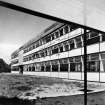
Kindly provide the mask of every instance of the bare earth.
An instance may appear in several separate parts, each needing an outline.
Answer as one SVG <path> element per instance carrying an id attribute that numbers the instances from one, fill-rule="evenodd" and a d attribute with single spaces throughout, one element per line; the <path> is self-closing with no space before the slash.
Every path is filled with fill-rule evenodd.
<path id="1" fill-rule="evenodd" d="M 84 92 L 79 90 L 84 88 L 83 82 L 71 80 L 65 80 L 56 78 L 42 77 L 25 75 L 9 74 L 0 74 L 0 105 L 6 105 L 5 101 L 6 102 L 9 104 L 7 105 L 11 105 L 15 104 L 19 105 L 84 105 Z M 89 82 L 88 85 L 88 90 L 93 90 L 88 92 L 88 105 L 105 105 L 105 83 L 99 83 Z M 14 102 L 13 104 L 12 104 L 13 100 L 10 100 L 15 97 L 17 97 Z M 19 101 L 17 103 L 16 99 L 19 100 L 17 99 L 24 101 L 23 103 Z M 12 101 L 7 101 L 7 99 Z M 26 103 L 24 102 L 27 100 L 28 100 Z M 8 102 L 11 102 L 11 104 L 8 103 Z M 5 98 L 2 98 L 3 97 Z M 18 103 L 19 102 L 21 103 Z"/>

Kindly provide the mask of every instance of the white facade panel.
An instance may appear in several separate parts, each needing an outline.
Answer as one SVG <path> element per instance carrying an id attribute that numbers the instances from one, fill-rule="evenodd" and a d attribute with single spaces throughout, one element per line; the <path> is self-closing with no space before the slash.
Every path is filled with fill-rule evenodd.
<path id="1" fill-rule="evenodd" d="M 62 52 L 64 53 L 59 53 L 59 59 L 64 58 L 70 57 L 69 56 L 69 52 Z"/>
<path id="2" fill-rule="evenodd" d="M 74 49 L 70 51 L 69 52 L 69 57 L 77 56 L 81 55 L 82 49 L 80 48 L 76 49 Z"/>
<path id="3" fill-rule="evenodd" d="M 99 52 L 99 42 L 98 44 L 94 44 L 89 46 L 87 46 L 87 54 Z"/>
<path id="4" fill-rule="evenodd" d="M 100 75 L 100 80 L 101 82 L 105 82 L 105 72 L 101 72 Z"/>
<path id="5" fill-rule="evenodd" d="M 82 74 L 81 76 L 81 72 L 70 72 L 69 75 L 69 79 L 76 79 L 81 80 Z"/>
<path id="6" fill-rule="evenodd" d="M 68 72 L 60 72 L 59 74 L 59 78 L 64 78 L 69 79 L 69 75 Z"/>
<path id="7" fill-rule="evenodd" d="M 105 42 L 101 42 L 103 43 L 100 43 L 100 50 L 101 52 L 105 51 Z"/>

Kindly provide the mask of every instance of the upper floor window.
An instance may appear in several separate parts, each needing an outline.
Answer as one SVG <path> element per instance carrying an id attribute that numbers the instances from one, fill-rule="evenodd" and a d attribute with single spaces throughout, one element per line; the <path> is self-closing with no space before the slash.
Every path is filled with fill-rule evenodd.
<path id="1" fill-rule="evenodd" d="M 76 30 L 74 29 L 80 28 L 76 25 L 71 25 L 70 30 L 71 31 Z"/>
<path id="2" fill-rule="evenodd" d="M 60 32 L 60 36 L 64 35 L 63 34 L 63 28 L 61 28 L 59 32 Z"/>
<path id="3" fill-rule="evenodd" d="M 49 43 L 47 42 L 51 41 L 51 36 L 49 35 L 45 37 L 46 43 Z"/>
<path id="4" fill-rule="evenodd" d="M 70 50 L 74 49 L 75 47 L 74 39 L 72 39 L 69 41 L 70 45 Z"/>
<path id="5" fill-rule="evenodd" d="M 64 51 L 63 47 L 63 43 L 61 43 L 60 42 L 59 47 L 60 52 L 63 52 Z"/>
<path id="6" fill-rule="evenodd" d="M 64 45 L 65 51 L 69 51 L 69 44 L 67 40 L 65 43 L 64 41 Z"/>
<path id="7" fill-rule="evenodd" d="M 64 28 L 64 30 L 65 34 L 69 33 L 69 28 L 67 24 Z"/>
<path id="8" fill-rule="evenodd" d="M 59 31 L 56 31 L 55 33 L 55 37 L 58 38 L 59 36 Z"/>
<path id="9" fill-rule="evenodd" d="M 52 49 L 52 54 L 55 54 L 59 52 L 58 50 L 58 46 L 56 45 L 57 46 L 53 46 Z"/>
<path id="10" fill-rule="evenodd" d="M 77 48 L 82 47 L 82 43 L 81 36 L 79 36 L 75 38 L 76 43 L 77 47 Z"/>
<path id="11" fill-rule="evenodd" d="M 102 41 L 105 41 L 105 34 L 102 34 Z"/>
<path id="12" fill-rule="evenodd" d="M 55 33 L 51 34 L 51 39 L 54 40 L 55 38 L 54 34 Z"/>

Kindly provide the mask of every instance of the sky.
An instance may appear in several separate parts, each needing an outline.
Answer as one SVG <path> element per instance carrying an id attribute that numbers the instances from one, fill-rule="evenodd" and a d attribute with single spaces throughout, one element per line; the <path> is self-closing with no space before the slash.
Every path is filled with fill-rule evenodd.
<path id="1" fill-rule="evenodd" d="M 41 32 L 50 25 L 54 23 L 54 21 L 49 20 L 42 18 L 34 16 L 20 12 L 14 10 L 8 9 L 4 7 L 0 7 L 0 58 L 3 58 L 4 59 L 6 63 L 10 63 L 10 59 L 11 53 L 17 49 L 25 43 L 34 37 Z"/>
<path id="2" fill-rule="evenodd" d="M 53 16 L 67 20 L 73 22 L 91 27 L 105 32 L 105 0 L 26 0 L 1 0 L 7 2 L 23 7 L 40 12 Z M 0 7 L 0 49 L 3 49 L 1 50 L 0 51 L 0 58 L 2 58 L 2 57 L 8 62 L 10 62 L 10 54 L 16 49 L 22 45 L 30 39 L 32 39 L 36 35 L 42 31 L 47 27 L 53 23 L 55 22 L 33 16 L 23 13 L 12 10 L 6 8 Z"/>
<path id="3" fill-rule="evenodd" d="M 5 1 L 22 7 L 30 9 L 36 11 L 40 12 L 53 16 L 67 20 L 73 22 L 84 25 L 94 28 L 98 29 L 105 32 L 105 0 L 3 0 L 1 1 Z"/>

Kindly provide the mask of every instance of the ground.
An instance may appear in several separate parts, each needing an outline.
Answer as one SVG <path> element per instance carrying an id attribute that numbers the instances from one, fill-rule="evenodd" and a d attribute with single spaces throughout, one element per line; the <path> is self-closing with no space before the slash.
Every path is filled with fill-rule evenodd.
<path id="1" fill-rule="evenodd" d="M 68 80 L 67 80 L 56 78 L 42 77 L 25 75 L 9 74 L 2 74 L 4 73 L 0 74 L 0 105 L 21 105 L 84 105 L 84 92 L 79 90 L 84 89 L 84 83 L 80 81 Z M 88 90 L 93 90 L 88 92 L 88 104 L 86 105 L 105 105 L 105 83 L 99 83 L 89 82 L 88 85 Z"/>

